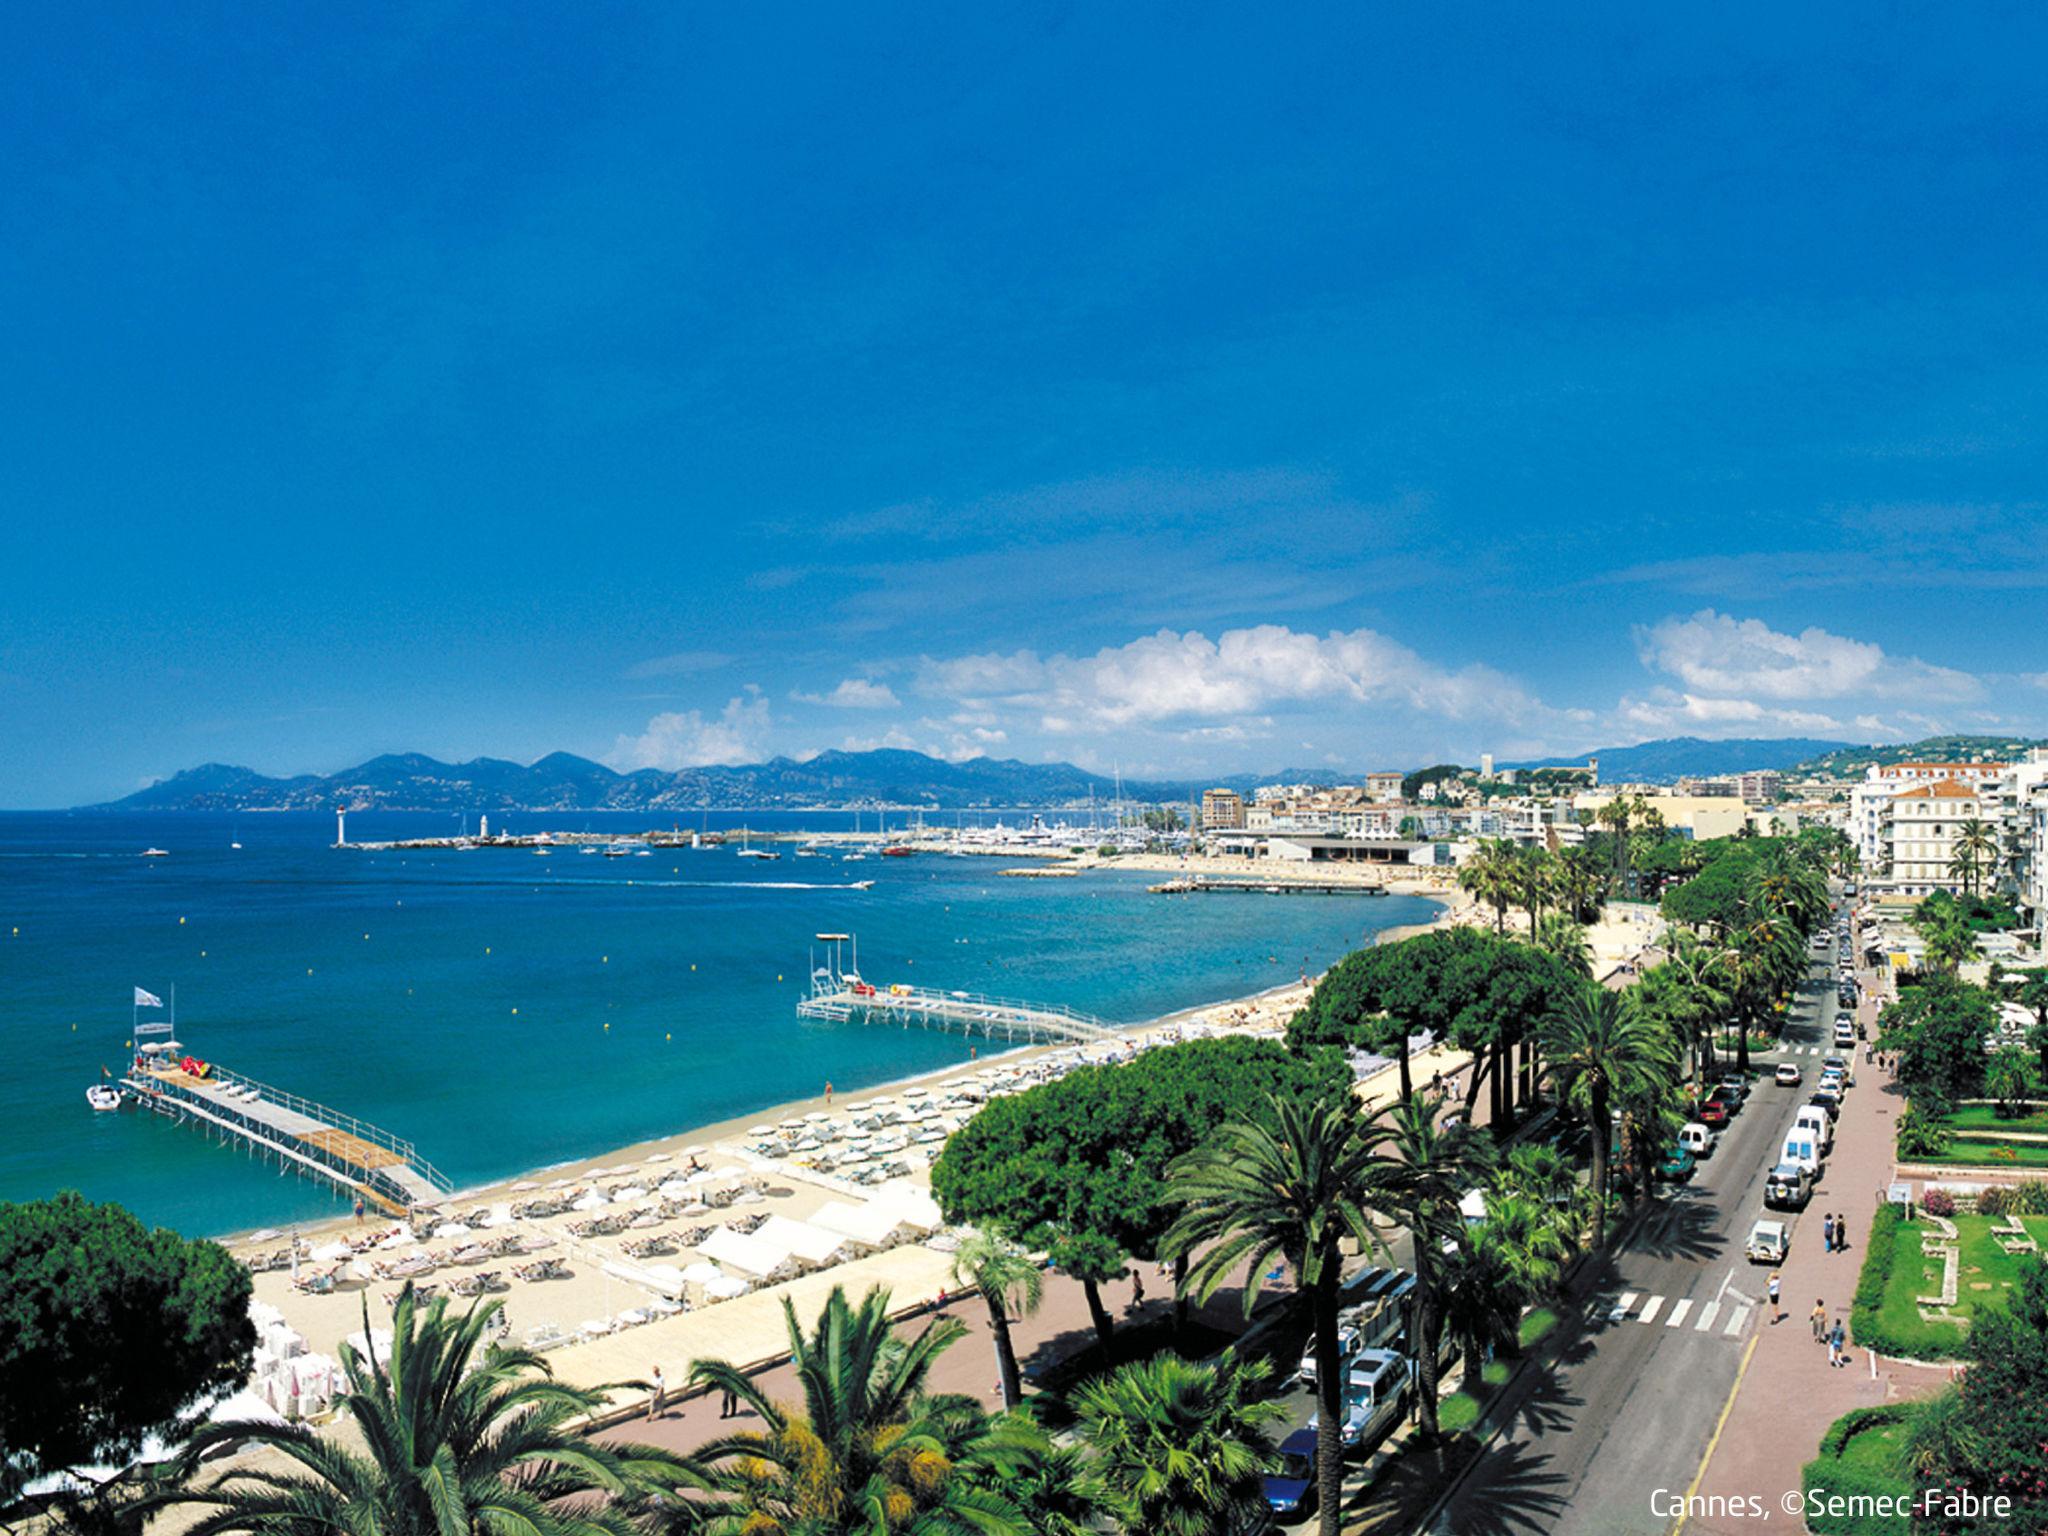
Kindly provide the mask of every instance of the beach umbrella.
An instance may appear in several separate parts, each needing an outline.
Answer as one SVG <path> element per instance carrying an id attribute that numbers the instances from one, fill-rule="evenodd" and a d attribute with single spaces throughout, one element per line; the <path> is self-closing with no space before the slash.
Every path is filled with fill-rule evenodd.
<path id="1" fill-rule="evenodd" d="M 541 1187 L 536 1181 L 522 1180 L 512 1184 L 510 1188 L 516 1192 L 532 1191 Z"/>
<path id="2" fill-rule="evenodd" d="M 671 1160 L 671 1154 L 666 1152 L 658 1152 L 653 1154 L 649 1154 L 644 1161 L 649 1164 L 665 1163 Z"/>
<path id="3" fill-rule="evenodd" d="M 573 1181 L 567 1177 L 560 1177 L 549 1181 L 545 1187 L 552 1189 L 559 1189 L 568 1187 Z"/>
<path id="4" fill-rule="evenodd" d="M 749 1288 L 748 1283 L 733 1276 L 722 1274 L 719 1278 L 706 1284 L 704 1288 L 707 1295 L 715 1299 L 730 1299 L 746 1294 Z"/>
<path id="5" fill-rule="evenodd" d="M 803 1118 L 806 1122 L 813 1123 L 824 1122 L 831 1118 L 827 1113 L 820 1111 L 815 1111 L 806 1114 Z"/>
<path id="6" fill-rule="evenodd" d="M 466 1236 L 471 1235 L 471 1228 L 459 1222 L 445 1222 L 438 1225 L 433 1231 L 432 1236 L 438 1239 Z"/>
<path id="7" fill-rule="evenodd" d="M 691 1283 L 707 1286 L 723 1277 L 723 1271 L 714 1263 L 700 1260 L 689 1265 L 682 1270 L 683 1279 Z"/>
<path id="8" fill-rule="evenodd" d="M 612 1197 L 615 1201 L 622 1202 L 641 1198 L 647 1194 L 647 1189 L 637 1185 L 628 1185 L 612 1191 Z"/>
<path id="9" fill-rule="evenodd" d="M 657 1187 L 657 1193 L 673 1198 L 678 1198 L 687 1193 L 690 1187 L 686 1181 L 679 1179 L 672 1178 L 665 1181 Z"/>
<path id="10" fill-rule="evenodd" d="M 750 1128 L 747 1134 L 754 1137 L 765 1137 L 773 1134 L 774 1127 L 767 1125 L 758 1125 Z"/>
<path id="11" fill-rule="evenodd" d="M 609 1202 L 603 1194 L 593 1190 L 572 1204 L 573 1209 L 589 1211 L 600 1209 L 606 1206 Z"/>
<path id="12" fill-rule="evenodd" d="M 701 1144 L 693 1144 L 682 1149 L 682 1156 L 699 1156 L 707 1153 L 709 1149 Z"/>

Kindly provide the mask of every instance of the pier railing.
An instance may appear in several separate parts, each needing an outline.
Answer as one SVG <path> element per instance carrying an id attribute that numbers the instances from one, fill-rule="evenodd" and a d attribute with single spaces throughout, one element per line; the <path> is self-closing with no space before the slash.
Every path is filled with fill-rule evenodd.
<path id="1" fill-rule="evenodd" d="M 853 987 L 836 978 L 819 982 L 797 1006 L 799 1016 L 829 1022 L 883 1018 L 930 1027 L 951 1028 L 1008 1038 L 1057 1039 L 1090 1042 L 1117 1038 L 1115 1027 L 1097 1018 L 1060 1005 L 1042 1005 L 977 993 L 932 991 L 923 989 Z"/>
<path id="2" fill-rule="evenodd" d="M 389 1152 L 420 1174 L 428 1183 L 445 1194 L 453 1192 L 454 1183 L 429 1162 L 418 1156 L 414 1144 L 362 1119 L 217 1065 L 211 1067 L 205 1081 L 250 1091 L 265 1102 L 296 1113 Z"/>

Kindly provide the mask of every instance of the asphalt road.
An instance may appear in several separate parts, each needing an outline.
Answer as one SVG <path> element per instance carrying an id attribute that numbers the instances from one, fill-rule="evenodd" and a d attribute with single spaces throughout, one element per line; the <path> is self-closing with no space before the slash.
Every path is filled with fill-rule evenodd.
<path id="1" fill-rule="evenodd" d="M 1526 1370 L 1503 1402 L 1512 1419 L 1426 1528 L 1442 1536 L 1499 1536 L 1570 1531 L 1576 1536 L 1644 1536 L 1669 1529 L 1673 1521 L 1652 1514 L 1653 1489 L 1681 1497 L 1691 1484 L 1735 1380 L 1749 1336 L 1765 1323 L 1765 1267 L 1747 1262 L 1743 1250 L 1751 1223 L 1766 1214 L 1794 1221 L 1793 1243 L 1819 1242 L 1817 1227 L 1830 1201 L 1825 1174 L 1804 1213 L 1765 1212 L 1762 1189 L 1793 1116 L 1819 1074 L 1820 1056 L 1800 1053 L 1803 1082 L 1796 1090 L 1761 1079 L 1689 1186 L 1665 1200 L 1599 1268 L 1581 1274 L 1562 1322 L 1555 1368 Z M 1835 959 L 1832 945 L 1817 956 L 1784 1031 L 1789 1046 L 1824 1045 L 1833 1028 Z M 1800 1299 L 1786 1296 L 1787 1327 L 1805 1324 Z"/>

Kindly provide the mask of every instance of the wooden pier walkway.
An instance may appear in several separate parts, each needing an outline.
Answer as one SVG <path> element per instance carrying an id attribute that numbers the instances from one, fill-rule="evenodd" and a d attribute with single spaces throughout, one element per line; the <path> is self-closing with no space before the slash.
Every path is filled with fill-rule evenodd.
<path id="1" fill-rule="evenodd" d="M 167 1058 L 157 1065 L 136 1067 L 121 1083 L 138 1103 L 170 1118 L 190 1121 L 257 1154 L 274 1157 L 298 1171 L 327 1180 L 394 1215 L 435 1203 L 452 1190 L 452 1183 L 416 1154 L 412 1144 L 348 1115 L 211 1065 L 200 1077 Z"/>
<path id="2" fill-rule="evenodd" d="M 797 1006 L 800 1017 L 827 1022 L 894 1023 L 952 1030 L 1013 1043 L 1099 1042 L 1119 1038 L 1115 1028 L 1099 1019 L 1062 1007 L 1031 1004 L 961 992 L 944 992 L 898 986 L 878 988 L 836 977 L 819 983 Z"/>
<path id="3" fill-rule="evenodd" d="M 1185 894 L 1215 892 L 1266 894 L 1297 894 L 1383 896 L 1389 894 L 1383 885 L 1352 881 L 1199 877 L 1184 877 L 1149 886 L 1148 891 L 1157 894 Z"/>

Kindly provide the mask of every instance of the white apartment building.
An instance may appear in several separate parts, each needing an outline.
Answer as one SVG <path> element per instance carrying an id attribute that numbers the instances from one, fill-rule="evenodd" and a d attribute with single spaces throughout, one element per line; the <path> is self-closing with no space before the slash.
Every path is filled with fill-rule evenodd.
<path id="1" fill-rule="evenodd" d="M 1881 883 L 1896 895 L 1919 898 L 1938 890 L 1959 892 L 1963 883 L 1951 873 L 1951 863 L 1963 825 L 1982 818 L 1984 798 L 1977 787 L 1955 779 L 1912 784 L 1898 789 L 1885 804 L 1883 839 L 1890 872 Z M 1983 884 L 1989 884 L 1991 871 L 1987 870 Z"/>

